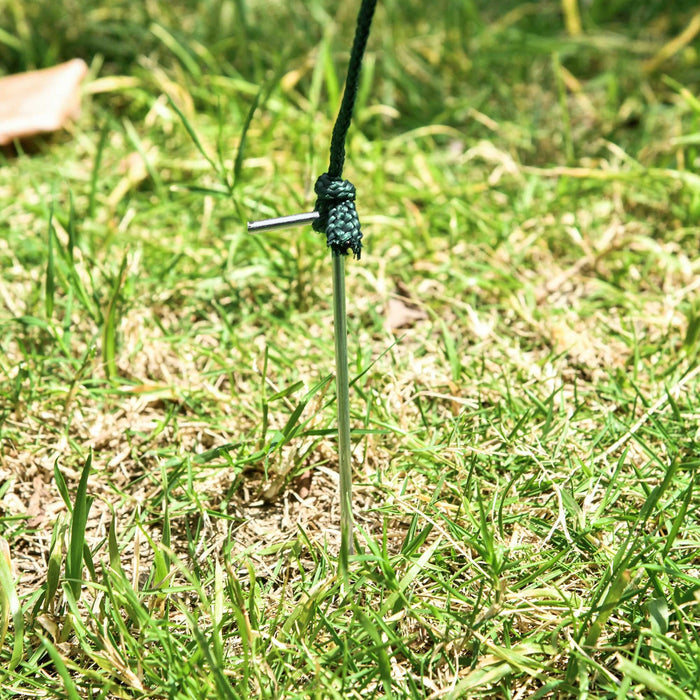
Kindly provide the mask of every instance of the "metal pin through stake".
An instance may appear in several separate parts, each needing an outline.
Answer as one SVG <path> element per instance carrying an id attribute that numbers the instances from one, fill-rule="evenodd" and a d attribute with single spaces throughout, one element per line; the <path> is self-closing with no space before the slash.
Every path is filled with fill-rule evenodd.
<path id="1" fill-rule="evenodd" d="M 248 222 L 247 227 L 248 232 L 255 232 L 302 225 L 310 224 L 321 216 L 317 211 L 274 218 L 251 222 Z"/>

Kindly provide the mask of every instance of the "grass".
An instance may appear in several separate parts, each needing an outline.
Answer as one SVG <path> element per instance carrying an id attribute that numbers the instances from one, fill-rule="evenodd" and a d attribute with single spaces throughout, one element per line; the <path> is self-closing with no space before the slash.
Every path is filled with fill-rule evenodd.
<path id="1" fill-rule="evenodd" d="M 357 7 L 316 2 L 182 2 L 66 3 L 1 1 L 0 65 L 19 71 L 80 55 L 92 65 L 82 118 L 70 131 L 3 151 L 0 169 L 0 640 L 0 697 L 140 698 L 463 697 L 700 698 L 699 344 L 700 206 L 698 159 L 700 61 L 694 2 L 381 2 L 348 146 L 347 176 L 356 184 L 366 247 L 362 261 L 347 264 L 356 547 L 347 590 L 336 575 L 340 528 L 334 414 L 331 276 L 326 247 L 310 229 L 247 235 L 244 220 L 310 209 L 313 183 L 324 167 Z"/>

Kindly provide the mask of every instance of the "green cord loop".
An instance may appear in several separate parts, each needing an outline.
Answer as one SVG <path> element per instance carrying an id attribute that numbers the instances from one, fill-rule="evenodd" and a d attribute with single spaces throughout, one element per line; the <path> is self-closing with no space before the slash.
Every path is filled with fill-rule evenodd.
<path id="1" fill-rule="evenodd" d="M 331 177 L 328 173 L 324 173 L 318 179 L 315 185 L 315 191 L 318 196 L 315 209 L 321 215 L 313 224 L 314 231 L 325 232 L 328 244 L 334 255 L 347 255 L 348 250 L 352 250 L 355 258 L 360 259 L 362 245 L 361 241 L 362 237 L 359 220 L 355 206 L 356 189 L 349 181 Z"/>
<path id="2" fill-rule="evenodd" d="M 341 179 L 345 157 L 345 141 L 350 126 L 359 84 L 360 71 L 377 0 L 362 0 L 357 23 L 340 110 L 333 130 L 330 149 L 330 159 L 328 172 L 320 176 L 315 186 L 317 196 L 316 209 L 321 216 L 313 225 L 314 230 L 326 233 L 327 243 L 335 255 L 347 255 L 350 249 L 356 258 L 360 258 L 362 236 L 359 219 L 355 207 L 355 188 L 350 182 Z"/>

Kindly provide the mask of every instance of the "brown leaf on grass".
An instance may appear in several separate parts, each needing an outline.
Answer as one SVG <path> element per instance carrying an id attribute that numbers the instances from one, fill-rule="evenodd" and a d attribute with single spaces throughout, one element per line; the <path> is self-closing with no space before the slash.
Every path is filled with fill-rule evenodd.
<path id="1" fill-rule="evenodd" d="M 401 282 L 397 282 L 397 296 L 393 296 L 388 300 L 386 310 L 386 327 L 389 331 L 393 331 L 404 328 L 411 327 L 418 321 L 427 319 L 427 315 L 425 311 L 410 301 L 410 294 L 407 288 Z"/>
<path id="2" fill-rule="evenodd" d="M 39 133 L 56 131 L 64 126 L 68 120 L 78 116 L 80 108 L 80 84 L 87 71 L 87 66 L 82 59 L 75 59 L 50 68 L 7 76 L 0 78 L 0 145 L 9 144 L 15 139 L 28 137 Z"/>
<path id="3" fill-rule="evenodd" d="M 413 326 L 417 321 L 426 319 L 427 315 L 425 312 L 409 305 L 402 298 L 390 298 L 387 305 L 387 317 L 386 324 L 388 329 L 392 331 Z"/>

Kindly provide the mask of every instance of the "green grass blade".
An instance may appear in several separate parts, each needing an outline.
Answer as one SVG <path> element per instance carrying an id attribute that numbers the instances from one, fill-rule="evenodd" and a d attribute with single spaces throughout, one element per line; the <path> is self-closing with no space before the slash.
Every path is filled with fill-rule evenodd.
<path id="1" fill-rule="evenodd" d="M 0 27 L 0 43 L 15 50 L 16 51 L 21 52 L 24 47 L 22 42 L 20 38 L 8 32 L 4 29 Z"/>
<path id="2" fill-rule="evenodd" d="M 164 573 L 163 580 L 169 575 L 171 562 L 170 561 L 169 551 L 171 546 L 171 529 L 170 506 L 168 495 L 169 491 L 168 472 L 164 465 L 161 463 L 161 474 L 163 493 L 163 515 L 162 536 Z"/>
<path id="3" fill-rule="evenodd" d="M 398 582 L 398 587 L 396 591 L 393 591 L 384 604 L 381 609 L 381 614 L 385 615 L 390 612 L 395 614 L 399 608 L 400 599 L 403 594 L 410 586 L 414 581 L 418 575 L 425 571 L 425 570 L 441 543 L 441 539 L 437 538 L 426 550 L 417 561 L 412 564 Z M 426 531 L 424 529 L 421 534 Z"/>
<path id="4" fill-rule="evenodd" d="M 81 700 L 81 697 L 73 680 L 61 656 L 55 646 L 43 635 L 39 634 L 39 638 L 42 645 L 48 653 L 58 674 L 63 682 L 64 687 L 68 700 Z"/>
<path id="5" fill-rule="evenodd" d="M 461 359 L 457 349 L 454 337 L 449 331 L 445 323 L 442 319 L 440 322 L 446 355 L 451 369 L 451 374 L 453 382 L 459 382 L 462 369 L 461 366 Z"/>
<path id="6" fill-rule="evenodd" d="M 78 242 L 77 238 L 78 234 L 73 193 L 69 190 L 69 216 L 67 228 L 68 237 L 67 248 L 67 252 L 68 260 L 72 267 L 74 267 L 74 250 Z"/>
<path id="7" fill-rule="evenodd" d="M 198 646 L 203 655 L 207 661 L 213 675 L 219 698 L 230 700 L 241 700 L 248 695 L 243 696 L 236 692 L 225 675 L 211 652 L 211 646 L 200 630 L 195 619 L 190 617 L 189 621 Z"/>
<path id="8" fill-rule="evenodd" d="M 48 230 L 48 252 L 45 285 L 45 312 L 48 320 L 52 319 L 54 310 L 56 289 L 55 284 L 55 272 L 54 241 L 55 235 L 53 225 L 53 203 L 49 212 Z"/>
<path id="9" fill-rule="evenodd" d="M 63 475 L 58 465 L 58 457 L 54 463 L 53 473 L 55 482 L 59 492 L 70 514 L 73 512 L 73 505 L 71 501 L 69 491 Z"/>
<path id="10" fill-rule="evenodd" d="M 386 642 L 382 640 L 382 635 L 368 615 L 361 608 L 356 608 L 354 613 L 360 621 L 362 627 L 372 642 L 371 651 L 376 661 L 380 677 L 385 693 L 385 697 L 389 698 L 393 698 L 392 688 L 393 682 L 392 678 L 391 663 L 386 648 L 390 643 L 390 640 Z"/>
<path id="11" fill-rule="evenodd" d="M 71 518 L 70 543 L 66 561 L 66 576 L 75 601 L 79 600 L 82 586 L 82 571 L 83 565 L 86 525 L 92 499 L 88 498 L 87 491 L 88 480 L 92 464 L 92 450 L 90 450 L 83 469 L 76 494 Z"/>
<path id="12" fill-rule="evenodd" d="M 653 693 L 655 698 L 663 697 L 669 700 L 694 700 L 694 698 L 686 693 L 660 674 L 657 674 L 621 656 L 618 656 L 618 668 L 624 675 L 629 676 L 637 683 L 644 685 L 647 689 Z"/>
<path id="13" fill-rule="evenodd" d="M 154 589 L 161 588 L 167 580 L 169 572 L 169 566 L 166 559 L 166 552 L 164 546 L 157 544 L 144 527 L 143 524 L 139 523 L 139 528 L 145 537 L 150 546 L 153 553 L 153 564 L 152 575 L 150 578 L 150 586 Z"/>
<path id="14" fill-rule="evenodd" d="M 13 578 L 9 544 L 4 537 L 0 537 L 0 648 L 3 646 L 9 623 L 9 616 L 13 617 L 14 635 L 13 649 L 9 665 L 9 670 L 14 669 L 20 661 L 23 653 L 24 633 L 24 620 L 23 613 Z"/>
<path id="15" fill-rule="evenodd" d="M 119 271 L 114 281 L 111 292 L 105 316 L 105 321 L 102 336 L 103 343 L 102 352 L 103 361 L 108 378 L 112 379 L 117 376 L 116 355 L 118 315 L 118 309 L 120 294 L 126 279 L 128 254 L 125 250 L 121 263 Z"/>
<path id="16" fill-rule="evenodd" d="M 211 166 L 214 171 L 221 177 L 221 173 L 218 165 L 204 146 L 194 127 L 189 119 L 173 100 L 170 96 L 169 103 L 172 109 L 175 111 L 193 143 L 200 153 Z M 228 194 L 230 194 L 230 190 L 227 188 Z M 220 178 L 224 180 L 225 178 Z"/>
<path id="17" fill-rule="evenodd" d="M 691 500 L 693 495 L 695 483 L 694 478 L 687 488 L 683 497 L 681 505 L 673 519 L 671 528 L 667 535 L 664 547 L 661 554 L 662 557 L 666 557 L 670 551 L 675 541 L 682 526 L 686 521 L 686 517 Z"/>
<path id="18" fill-rule="evenodd" d="M 95 154 L 95 157 L 91 173 L 89 198 L 88 203 L 88 214 L 91 219 L 95 217 L 96 200 L 100 168 L 110 129 L 109 121 L 106 119 L 100 131 L 100 135 Z"/>
<path id="19" fill-rule="evenodd" d="M 53 601 L 60 584 L 60 575 L 63 562 L 64 549 L 64 536 L 66 528 L 65 520 L 59 516 L 54 527 L 52 538 L 52 546 L 49 557 L 46 581 L 46 587 L 44 605 L 44 610 L 51 610 Z"/>
<path id="20" fill-rule="evenodd" d="M 149 28 L 152 34 L 160 40 L 181 62 L 183 66 L 191 75 L 197 79 L 201 79 L 202 75 L 202 71 L 196 61 L 184 45 L 174 37 L 172 33 L 159 24 L 153 23 Z"/>
<path id="21" fill-rule="evenodd" d="M 248 111 L 242 126 L 238 146 L 236 157 L 234 163 L 231 183 L 230 188 L 231 194 L 239 182 L 245 155 L 245 149 L 248 132 L 253 121 L 253 117 L 260 106 L 264 104 L 283 75 L 288 69 L 286 57 L 286 52 L 283 52 L 277 68 L 270 80 L 258 90 Z"/>
<path id="22" fill-rule="evenodd" d="M 156 190 L 161 193 L 164 191 L 162 180 L 157 168 L 153 165 L 140 136 L 133 124 L 128 118 L 124 118 L 122 123 L 127 136 L 130 141 L 138 153 L 151 179 Z"/>
<path id="23" fill-rule="evenodd" d="M 256 95 L 248 111 L 242 127 L 236 157 L 234 162 L 231 186 L 232 193 L 240 178 L 245 152 L 246 141 L 248 132 L 253 120 L 254 115 L 259 106 L 265 90 L 261 89 Z"/>
<path id="24" fill-rule="evenodd" d="M 618 575 L 610 586 L 608 591 L 596 617 L 593 621 L 584 642 L 584 647 L 594 647 L 601 633 L 606 622 L 619 603 L 623 593 L 630 581 L 631 577 L 629 570 L 623 570 Z"/>
<path id="25" fill-rule="evenodd" d="M 108 534 L 108 544 L 109 564 L 112 569 L 117 572 L 122 571 L 121 560 L 118 542 L 117 543 L 116 526 L 116 517 L 113 513 L 110 523 Z"/>

